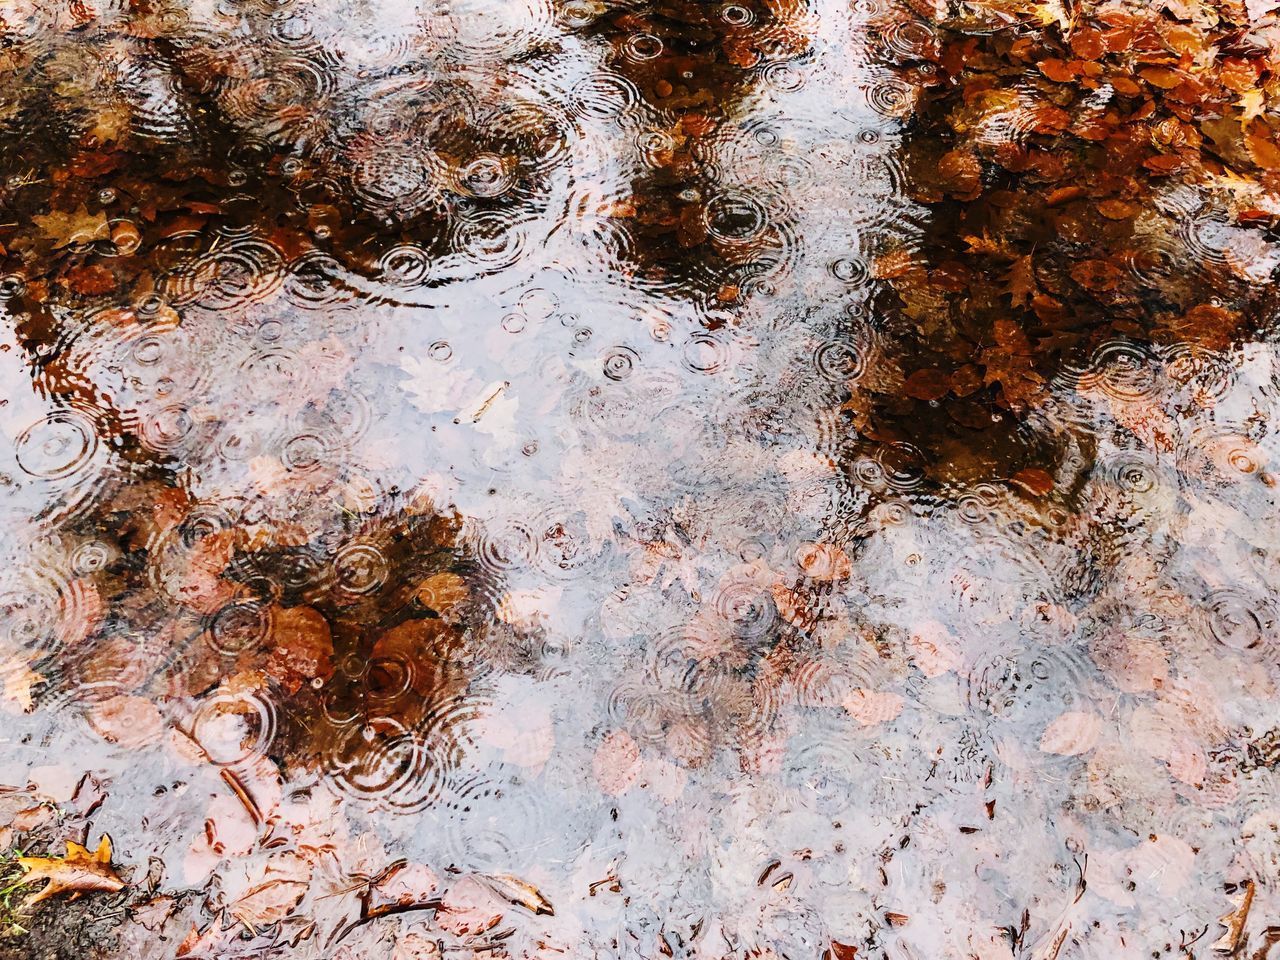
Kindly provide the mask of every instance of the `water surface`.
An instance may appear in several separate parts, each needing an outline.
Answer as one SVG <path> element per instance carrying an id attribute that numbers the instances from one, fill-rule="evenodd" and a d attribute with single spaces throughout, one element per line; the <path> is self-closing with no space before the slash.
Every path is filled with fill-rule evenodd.
<path id="1" fill-rule="evenodd" d="M 1264 957 L 1280 936 L 1280 682 L 1275 271 L 1280 264 L 1280 116 L 1273 112 L 1280 29 L 1264 4 L 817 0 L 621 3 L 592 0 L 12 0 L 0 10 L 0 550 L 0 843 L 40 856 L 109 833 L 124 890 L 15 909 L 0 955 L 18 957 L 383 957 L 1033 958 Z"/>

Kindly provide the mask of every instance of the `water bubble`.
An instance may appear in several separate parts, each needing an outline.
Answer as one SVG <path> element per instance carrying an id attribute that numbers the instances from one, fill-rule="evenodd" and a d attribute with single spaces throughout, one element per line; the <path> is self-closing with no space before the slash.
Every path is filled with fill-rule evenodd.
<path id="1" fill-rule="evenodd" d="M 498 155 L 487 154 L 474 157 L 457 171 L 455 185 L 459 193 L 476 198 L 489 199 L 500 197 L 510 191 L 514 184 L 511 167 Z"/>
<path id="2" fill-rule="evenodd" d="M 334 257 L 316 249 L 303 254 L 289 263 L 284 280 L 284 292 L 291 302 L 308 309 L 326 308 L 352 302 L 352 279 Z"/>
<path id="3" fill-rule="evenodd" d="M 1080 374 L 1078 380 L 1079 388 L 1083 390 L 1095 389 L 1114 400 L 1137 401 L 1153 397 L 1159 386 L 1156 358 L 1151 350 L 1139 344 L 1127 341 L 1108 341 L 1096 350 L 1088 370 Z"/>
<path id="4" fill-rule="evenodd" d="M 618 73 L 598 71 L 574 84 L 573 91 L 576 116 L 597 120 L 608 120 L 629 117 L 640 97 L 640 93 L 634 82 Z"/>
<path id="5" fill-rule="evenodd" d="M 682 362 L 687 369 L 700 374 L 712 375 L 720 373 L 729 367 L 732 359 L 730 347 L 724 334 L 707 331 L 699 331 L 690 335 L 686 341 L 682 350 Z"/>
<path id="6" fill-rule="evenodd" d="M 192 435 L 195 424 L 186 407 L 178 403 L 163 408 L 144 417 L 140 425 L 139 438 L 144 445 L 155 452 L 163 454 L 172 454 L 180 450 Z"/>
<path id="7" fill-rule="evenodd" d="M 279 288 L 284 278 L 284 264 L 280 251 L 273 245 L 263 240 L 245 236 L 226 236 L 221 243 L 183 266 L 171 279 L 173 303 L 181 305 L 193 304 L 212 310 L 234 308 L 265 299 Z"/>
<path id="8" fill-rule="evenodd" d="M 843 383 L 855 381 L 862 375 L 865 367 L 864 355 L 855 344 L 842 340 L 829 340 L 820 344 L 815 350 L 813 364 L 819 375 L 828 380 Z"/>
<path id="9" fill-rule="evenodd" d="M 894 119 L 902 119 L 910 116 L 914 108 L 915 90 L 906 82 L 893 76 L 883 76 L 875 80 L 863 88 L 868 105 L 883 116 Z"/>
<path id="10" fill-rule="evenodd" d="M 283 446 L 281 460 L 288 469 L 299 471 L 314 470 L 328 459 L 328 445 L 323 437 L 309 433 L 300 433 L 288 439 Z"/>
<path id="11" fill-rule="evenodd" d="M 907 19 L 895 22 L 883 28 L 879 34 L 882 45 L 890 56 L 909 60 L 924 57 L 932 51 L 936 43 L 935 30 L 922 20 Z"/>
<path id="12" fill-rule="evenodd" d="M 115 552 L 109 544 L 99 540 L 91 540 L 80 544 L 72 554 L 71 559 L 72 570 L 77 574 L 82 576 L 94 573 L 104 569 L 115 559 Z"/>
<path id="13" fill-rule="evenodd" d="M 463 257 L 468 267 L 484 272 L 493 272 L 514 266 L 527 253 L 527 231 L 525 225 L 509 213 L 497 211 L 481 213 L 460 221 L 455 225 L 451 238 L 454 249 Z"/>
<path id="14" fill-rule="evenodd" d="M 870 278 L 870 269 L 864 261 L 856 258 L 842 257 L 833 261 L 830 266 L 830 271 L 834 277 L 844 283 L 852 285 L 861 285 L 867 283 Z"/>
<path id="15" fill-rule="evenodd" d="M 443 787 L 448 771 L 440 765 L 449 755 L 444 752 L 433 752 L 422 734 L 391 718 L 378 717 L 341 734 L 332 754 L 326 757 L 329 783 L 341 794 L 390 812 L 410 813 L 424 809 L 436 800 Z"/>
<path id="16" fill-rule="evenodd" d="M 538 543 L 530 529 L 523 524 L 512 522 L 494 528 L 486 527 L 481 534 L 478 552 L 478 558 L 483 566 L 490 571 L 499 574 L 527 567 L 533 563 L 538 551 Z"/>

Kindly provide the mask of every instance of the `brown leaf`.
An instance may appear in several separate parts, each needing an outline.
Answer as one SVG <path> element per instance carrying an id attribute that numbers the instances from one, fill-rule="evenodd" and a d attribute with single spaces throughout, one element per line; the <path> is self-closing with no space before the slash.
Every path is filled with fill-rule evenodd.
<path id="1" fill-rule="evenodd" d="M 158 931 L 173 913 L 175 902 L 171 896 L 157 896 L 135 907 L 133 913 L 133 920 L 146 929 L 153 932 Z"/>
<path id="2" fill-rule="evenodd" d="M 1010 295 L 1013 304 L 1024 306 L 1033 299 L 1037 292 L 1037 287 L 1032 256 L 1026 255 L 1015 261 L 1006 276 L 1006 290 Z"/>
<path id="3" fill-rule="evenodd" d="M 923 368 L 913 372 L 906 380 L 903 386 L 903 390 L 906 395 L 915 399 L 931 401 L 940 399 L 950 392 L 950 380 L 947 372 L 937 368 Z"/>
<path id="4" fill-rule="evenodd" d="M 1280 149 L 1273 140 L 1262 136 L 1250 135 L 1245 138 L 1250 155 L 1256 164 L 1264 169 L 1273 170 L 1280 169 Z"/>
<path id="5" fill-rule="evenodd" d="M 490 929 L 501 921 L 503 914 L 496 903 L 492 889 L 475 877 L 465 877 L 449 888 L 435 917 L 435 925 L 458 936 L 476 936 Z"/>
<path id="6" fill-rule="evenodd" d="M 1097 208 L 1100 214 L 1108 219 L 1115 220 L 1123 220 L 1135 216 L 1139 210 L 1138 205 L 1114 198 L 1097 203 Z"/>
<path id="7" fill-rule="evenodd" d="M 1069 62 L 1056 59 L 1046 59 L 1040 63 L 1040 71 L 1049 79 L 1055 82 L 1062 83 L 1073 82 L 1076 78 L 1077 72 Z"/>
<path id="8" fill-rule="evenodd" d="M 1071 275 L 1080 285 L 1093 292 L 1112 292 L 1126 280 L 1126 274 L 1119 266 L 1100 260 L 1085 260 L 1075 265 L 1071 271 Z"/>
<path id="9" fill-rule="evenodd" d="M 1044 496 L 1053 490 L 1055 485 L 1053 477 L 1046 471 L 1040 468 L 1030 467 L 1018 471 L 1011 477 L 1011 481 L 1035 496 Z"/>
<path id="10" fill-rule="evenodd" d="M 75 210 L 69 212 L 54 210 L 45 215 L 35 215 L 31 219 L 39 227 L 40 233 L 46 240 L 52 240 L 55 249 L 76 244 L 87 244 L 99 239 L 107 239 L 110 235 L 109 225 L 102 212 L 89 213 L 83 204 Z"/>
<path id="11" fill-rule="evenodd" d="M 872 726 L 895 719 L 900 714 L 903 704 L 903 698 L 898 694 L 890 692 L 880 692 L 863 688 L 853 689 L 842 704 L 850 716 L 864 726 Z"/>
<path id="12" fill-rule="evenodd" d="M 93 852 L 73 841 L 66 841 L 67 853 L 63 858 L 45 857 L 18 857 L 17 862 L 26 873 L 20 882 L 28 884 L 42 880 L 50 881 L 43 889 L 27 899 L 28 906 L 63 892 L 71 893 L 73 897 L 81 893 L 94 892 L 115 892 L 123 889 L 124 884 L 111 866 L 112 847 L 109 837 L 104 834 Z"/>
<path id="13" fill-rule="evenodd" d="M 334 650 L 329 623 L 320 612 L 309 606 L 272 607 L 270 619 L 270 641 L 273 648 L 265 670 L 290 690 L 297 690 L 304 682 L 318 678 L 324 680 L 332 675 Z"/>
<path id="14" fill-rule="evenodd" d="M 77 267 L 69 271 L 67 275 L 67 284 L 74 293 L 84 296 L 91 296 L 104 294 L 116 289 L 116 278 L 110 269 L 100 264 L 92 264 Z"/>
<path id="15" fill-rule="evenodd" d="M 253 927 L 264 927 L 280 921 L 291 913 L 307 890 L 307 884 L 299 880 L 272 879 L 253 887 L 230 907 L 230 914 Z"/>
<path id="16" fill-rule="evenodd" d="M 429 609 L 442 615 L 469 598 L 469 589 L 464 579 L 454 572 L 441 571 L 422 581 L 417 590 L 415 595 L 419 602 Z"/>
<path id="17" fill-rule="evenodd" d="M 1068 186 L 1056 189 L 1049 193 L 1045 200 L 1046 206 L 1053 207 L 1059 206 L 1080 198 L 1086 195 L 1086 191 L 1081 186 Z"/>
<path id="18" fill-rule="evenodd" d="M 439 877 L 426 865 L 403 862 L 394 866 L 371 885 L 369 911 L 370 915 L 377 915 L 392 909 L 424 904 L 434 896 L 439 886 Z"/>
<path id="19" fill-rule="evenodd" d="M 1239 945 L 1244 932 L 1244 928 L 1251 908 L 1255 892 L 1255 883 L 1251 880 L 1246 880 L 1236 906 L 1233 910 L 1221 916 L 1218 922 L 1227 928 L 1222 936 L 1212 944 L 1212 951 L 1223 954 L 1233 954 Z"/>
<path id="20" fill-rule="evenodd" d="M 536 915 L 554 916 L 554 910 L 551 904 L 539 890 L 519 878 L 509 875 L 496 875 L 480 874 L 479 877 L 496 895 L 514 905 L 519 906 Z"/>

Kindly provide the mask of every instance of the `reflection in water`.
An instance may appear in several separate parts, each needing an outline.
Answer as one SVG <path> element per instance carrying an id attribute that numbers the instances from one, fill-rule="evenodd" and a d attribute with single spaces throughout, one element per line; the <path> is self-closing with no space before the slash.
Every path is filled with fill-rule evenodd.
<path id="1" fill-rule="evenodd" d="M 6 717 L 0 844 L 46 855 L 108 831 L 125 889 L 0 917 L 32 928 L 1 943 L 16 956 L 415 958 L 462 952 L 518 956 L 1014 958 L 1266 955 L 1276 937 L 1277 732 L 1274 275 L 1277 264 L 1272 20 L 1259 3 L 1102 4 L 1023 0 L 693 3 L 112 0 L 16 4 L 0 10 L 0 284 L 4 508 L 0 659 Z"/>

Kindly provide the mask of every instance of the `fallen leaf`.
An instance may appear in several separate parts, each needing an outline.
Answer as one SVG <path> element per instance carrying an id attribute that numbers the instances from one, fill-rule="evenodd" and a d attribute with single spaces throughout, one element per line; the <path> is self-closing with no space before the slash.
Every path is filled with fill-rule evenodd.
<path id="1" fill-rule="evenodd" d="M 1222 936 L 1212 944 L 1212 948 L 1216 953 L 1233 954 L 1239 946 L 1255 893 L 1255 883 L 1251 880 L 1246 880 L 1234 909 L 1223 915 L 1218 920 L 1226 929 Z"/>
<path id="2" fill-rule="evenodd" d="M 454 572 L 441 571 L 422 581 L 415 594 L 419 602 L 429 609 L 442 615 L 469 598 L 469 589 L 464 579 Z"/>
<path id="3" fill-rule="evenodd" d="M 1066 711 L 1048 725 L 1040 740 L 1040 749 L 1045 752 L 1061 755 L 1074 756 L 1088 752 L 1096 745 L 1101 731 L 1101 718 L 1094 713 L 1083 711 Z"/>
<path id="4" fill-rule="evenodd" d="M 482 874 L 478 877 L 490 887 L 497 896 L 536 915 L 554 916 L 554 910 L 551 904 L 535 887 L 516 877 L 509 875 L 494 875 Z"/>
<path id="5" fill-rule="evenodd" d="M 640 752 L 632 737 L 624 731 L 614 731 L 606 736 L 595 752 L 593 760 L 593 773 L 597 783 L 606 794 L 618 795 L 626 791 L 639 775 Z"/>
<path id="6" fill-rule="evenodd" d="M 75 244 L 87 244 L 99 239 L 107 239 L 110 235 L 110 229 L 106 218 L 102 212 L 89 213 L 83 203 L 78 209 L 68 212 L 53 210 L 44 215 L 35 215 L 31 219 L 38 226 L 43 237 L 54 242 L 54 247 L 59 248 Z"/>
<path id="7" fill-rule="evenodd" d="M 439 877 L 426 865 L 403 862 L 395 865 L 382 875 L 370 888 L 369 914 L 375 915 L 426 903 L 435 895 L 439 885 Z"/>
<path id="8" fill-rule="evenodd" d="M 806 576 L 814 580 L 827 581 L 848 579 L 851 575 L 851 563 L 846 553 L 834 544 L 816 542 L 803 544 L 797 552 L 797 563 Z"/>
<path id="9" fill-rule="evenodd" d="M 272 879 L 253 887 L 229 908 L 231 915 L 254 928 L 264 927 L 280 921 L 291 913 L 307 890 L 307 884 L 299 880 Z"/>
<path id="10" fill-rule="evenodd" d="M 63 892 L 70 893 L 73 897 L 90 892 L 117 892 L 125 886 L 111 866 L 112 848 L 110 838 L 104 834 L 100 838 L 98 846 L 92 853 L 85 847 L 73 841 L 66 841 L 67 851 L 65 857 L 18 857 L 17 862 L 26 873 L 20 882 L 28 884 L 47 879 L 48 885 L 27 899 L 28 906 Z"/>
<path id="11" fill-rule="evenodd" d="M 1053 490 L 1055 485 L 1053 478 L 1048 472 L 1040 468 L 1025 468 L 1015 473 L 1011 479 L 1016 484 L 1035 496 L 1044 496 Z"/>
<path id="12" fill-rule="evenodd" d="M 900 714 L 903 704 L 903 698 L 898 694 L 890 692 L 880 692 L 861 688 L 853 690 L 844 700 L 843 705 L 850 716 L 866 727 L 895 719 Z"/>
<path id="13" fill-rule="evenodd" d="M 464 877 L 448 889 L 434 921 L 440 928 L 459 936 L 476 936 L 492 928 L 502 919 L 503 913 L 497 906 L 492 889 L 475 877 Z"/>

